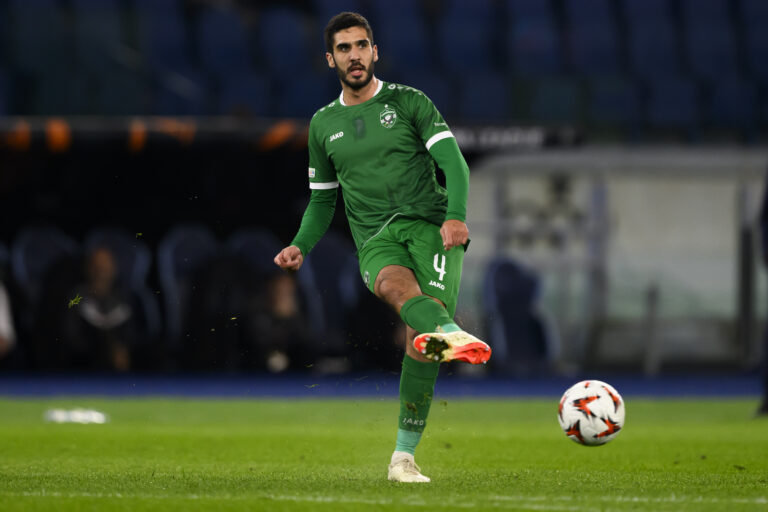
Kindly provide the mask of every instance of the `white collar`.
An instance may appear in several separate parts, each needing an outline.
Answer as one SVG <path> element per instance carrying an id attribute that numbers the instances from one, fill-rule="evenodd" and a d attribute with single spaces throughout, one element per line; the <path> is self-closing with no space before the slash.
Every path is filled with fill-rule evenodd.
<path id="1" fill-rule="evenodd" d="M 382 90 L 384 82 L 374 76 L 374 79 L 377 80 L 378 84 L 376 90 L 373 95 L 372 97 L 374 97 Z M 347 106 L 344 101 L 343 96 L 343 88 L 342 90 L 339 97 L 339 101 L 342 106 Z"/>

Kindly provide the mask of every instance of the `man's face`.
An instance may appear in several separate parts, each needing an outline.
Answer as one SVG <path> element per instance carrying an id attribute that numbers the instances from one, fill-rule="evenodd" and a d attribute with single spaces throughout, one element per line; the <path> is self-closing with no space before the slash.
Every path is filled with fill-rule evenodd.
<path id="1" fill-rule="evenodd" d="M 372 45 L 365 29 L 361 27 L 350 27 L 334 34 L 334 42 L 333 53 L 325 53 L 329 67 L 335 68 L 341 81 L 352 89 L 357 90 L 367 85 L 373 79 L 374 65 L 378 58 L 376 45 Z"/>

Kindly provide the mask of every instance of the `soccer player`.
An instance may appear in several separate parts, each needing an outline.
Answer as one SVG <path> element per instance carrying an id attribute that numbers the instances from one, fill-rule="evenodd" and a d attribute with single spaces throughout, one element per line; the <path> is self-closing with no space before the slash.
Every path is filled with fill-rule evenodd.
<path id="1" fill-rule="evenodd" d="M 460 329 L 454 319 L 464 254 L 469 238 L 465 221 L 469 169 L 447 124 L 433 104 L 420 90 L 382 81 L 373 74 L 378 53 L 368 21 L 358 13 L 344 12 L 332 18 L 324 30 L 327 65 L 336 71 L 343 88 L 339 97 L 315 113 L 309 125 L 309 175 L 310 199 L 294 240 L 273 259 L 282 269 L 297 270 L 331 223 L 335 208 L 337 188 L 342 187 L 347 218 L 356 246 L 362 280 L 371 292 L 395 309 L 407 325 L 407 338 L 400 383 L 400 415 L 395 449 L 389 467 L 388 480 L 403 482 L 430 482 L 414 462 L 414 453 L 425 426 L 441 361 L 459 360 L 474 364 L 485 363 L 492 354 L 489 345 Z M 435 174 L 435 161 L 445 173 L 446 189 L 438 184 Z"/>

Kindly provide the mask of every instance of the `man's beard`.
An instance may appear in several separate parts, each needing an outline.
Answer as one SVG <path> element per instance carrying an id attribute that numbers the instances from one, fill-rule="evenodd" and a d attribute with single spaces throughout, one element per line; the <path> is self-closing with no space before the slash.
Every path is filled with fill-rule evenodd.
<path id="1" fill-rule="evenodd" d="M 365 77 L 362 81 L 351 82 L 346 78 L 347 70 L 343 71 L 337 66 L 337 74 L 339 78 L 343 83 L 349 87 L 354 90 L 358 90 L 368 85 L 373 78 L 374 70 L 374 63 L 372 60 L 369 67 L 363 69 L 363 73 L 368 72 L 366 79 Z"/>

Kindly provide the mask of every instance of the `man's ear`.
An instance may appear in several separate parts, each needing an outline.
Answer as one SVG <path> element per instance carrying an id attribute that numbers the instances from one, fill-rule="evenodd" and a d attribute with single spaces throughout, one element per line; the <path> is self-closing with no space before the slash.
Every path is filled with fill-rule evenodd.
<path id="1" fill-rule="evenodd" d="M 332 54 L 328 52 L 325 54 L 329 69 L 330 68 L 335 68 L 336 66 L 335 60 Z"/>
<path id="2" fill-rule="evenodd" d="M 373 61 L 376 62 L 379 60 L 378 53 L 377 45 L 374 44 L 373 47 Z"/>

